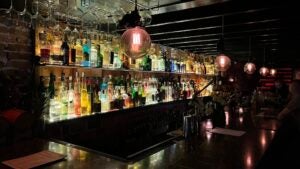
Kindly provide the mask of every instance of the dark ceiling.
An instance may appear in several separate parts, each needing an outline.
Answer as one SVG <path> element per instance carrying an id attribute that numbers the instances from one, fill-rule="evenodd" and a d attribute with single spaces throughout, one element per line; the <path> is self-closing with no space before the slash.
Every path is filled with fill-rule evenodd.
<path id="1" fill-rule="evenodd" d="M 217 44 L 222 34 L 222 28 L 224 29 L 224 39 L 225 51 L 233 60 L 240 61 L 246 61 L 252 58 L 257 63 L 261 64 L 265 63 L 284 64 L 284 63 L 297 65 L 300 61 L 298 54 L 298 43 L 300 39 L 300 17 L 298 17 L 298 6 L 295 1 L 283 0 L 209 0 L 138 0 L 139 4 L 139 9 L 143 10 L 144 5 L 151 2 L 152 23 L 145 28 L 150 34 L 153 42 L 172 47 L 190 51 L 208 56 L 214 56 L 218 53 Z M 119 7 L 110 8 L 112 9 L 124 8 L 132 9 L 134 5 L 134 0 L 114 0 L 110 1 L 104 0 L 100 0 L 101 3 L 111 2 L 115 5 L 119 3 Z M 23 9 L 24 0 L 14 0 L 16 9 Z M 10 0 L 5 0 L 4 4 L 9 4 Z M 224 18 L 224 28 L 222 25 L 222 18 Z M 156 7 L 158 1 L 160 6 Z M 58 0 L 62 2 L 67 0 Z M 251 45 L 249 43 L 251 38 Z"/>
<path id="2" fill-rule="evenodd" d="M 206 55 L 216 55 L 218 52 L 217 47 L 217 43 L 222 35 L 222 17 L 224 17 L 224 39 L 225 51 L 233 60 L 242 61 L 246 61 L 252 59 L 259 63 L 268 63 L 272 62 L 273 64 L 294 63 L 299 62 L 297 50 L 297 45 L 300 39 L 299 28 L 300 20 L 297 16 L 297 5 L 288 1 L 266 0 L 233 0 L 225 2 L 221 2 L 206 6 L 202 6 L 179 11 L 165 13 L 152 16 L 152 23 L 146 29 L 150 34 L 153 42 L 180 49 L 187 50 L 197 53 L 202 53 Z"/>

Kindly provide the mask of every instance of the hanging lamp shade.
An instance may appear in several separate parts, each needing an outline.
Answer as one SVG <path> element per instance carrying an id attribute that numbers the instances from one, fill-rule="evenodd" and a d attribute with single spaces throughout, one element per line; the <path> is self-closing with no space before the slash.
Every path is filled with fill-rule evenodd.
<path id="1" fill-rule="evenodd" d="M 256 70 L 256 65 L 255 64 L 251 62 L 247 62 L 244 66 L 244 72 L 250 75 L 253 74 Z"/>
<path id="2" fill-rule="evenodd" d="M 215 60 L 215 65 L 217 69 L 218 70 L 222 72 L 225 71 L 227 71 L 231 65 L 231 59 L 227 56 L 225 54 L 221 54 L 217 56 Z"/>
<path id="3" fill-rule="evenodd" d="M 227 71 L 231 65 L 231 59 L 227 56 L 224 54 L 225 49 L 224 51 L 224 45 L 225 47 L 224 42 L 224 16 L 222 16 L 222 35 L 217 45 L 217 48 L 220 53 L 221 54 L 217 55 L 214 64 L 215 62 L 215 66 L 218 71 L 223 72 Z"/>
<path id="4" fill-rule="evenodd" d="M 150 49 L 151 45 L 151 39 L 148 33 L 142 28 L 138 26 L 135 27 L 131 28 L 130 28 L 126 30 L 123 34 L 121 38 L 121 48 L 127 56 L 128 56 L 135 59 L 143 56 L 143 55 L 147 54 Z"/>
<path id="5" fill-rule="evenodd" d="M 274 77 L 275 75 L 276 77 L 277 70 L 273 68 L 271 68 L 270 71 L 270 75 Z"/>
<path id="6" fill-rule="evenodd" d="M 138 10 L 137 5 L 137 0 L 135 0 L 135 10 L 123 16 L 122 20 L 120 20 L 119 25 L 120 26 L 125 28 L 126 30 L 122 35 L 121 39 L 121 43 L 120 46 L 122 51 L 123 49 L 124 54 L 131 58 L 135 59 L 141 57 L 146 54 L 147 54 L 150 49 L 151 45 L 151 40 L 150 36 L 145 30 L 142 26 L 143 24 L 150 24 L 151 20 L 150 20 L 145 23 L 141 21 L 141 17 Z M 150 13 L 148 17 L 151 17 Z"/>
<path id="7" fill-rule="evenodd" d="M 253 63 L 248 61 L 244 66 L 244 72 L 250 75 L 252 75 L 256 70 L 256 65 Z M 249 37 L 249 61 L 251 57 L 251 37 Z"/>
<path id="8" fill-rule="evenodd" d="M 265 76 L 267 76 L 269 73 L 269 69 L 268 68 L 263 66 L 264 67 L 261 67 L 259 71 L 260 75 Z"/>

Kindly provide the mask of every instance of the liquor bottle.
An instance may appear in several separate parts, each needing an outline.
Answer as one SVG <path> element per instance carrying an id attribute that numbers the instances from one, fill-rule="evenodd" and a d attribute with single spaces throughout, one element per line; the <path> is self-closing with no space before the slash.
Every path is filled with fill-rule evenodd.
<path id="1" fill-rule="evenodd" d="M 95 84 L 92 90 L 93 90 L 93 95 L 92 104 L 93 102 L 92 108 L 92 112 L 101 112 L 101 108 L 100 95 L 101 91 L 100 93 L 100 87 L 99 80 L 100 79 L 96 78 Z"/>
<path id="2" fill-rule="evenodd" d="M 91 78 L 87 78 L 87 85 L 86 83 L 87 87 L 87 114 L 90 114 L 92 111 L 92 94 L 94 94 L 90 92 L 92 92 L 91 89 Z"/>
<path id="3" fill-rule="evenodd" d="M 90 56 L 91 50 L 89 41 L 86 39 L 85 38 L 83 45 L 83 57 L 82 66 L 86 67 L 90 67 Z"/>
<path id="4" fill-rule="evenodd" d="M 67 38 L 65 37 L 63 42 L 61 46 L 61 54 L 63 58 L 63 65 L 69 65 L 69 46 L 67 42 Z"/>
<path id="5" fill-rule="evenodd" d="M 100 96 L 101 106 L 101 112 L 106 112 L 110 110 L 110 101 L 108 99 L 108 84 L 106 79 L 104 76 L 101 86 L 101 92 Z"/>
<path id="6" fill-rule="evenodd" d="M 60 95 L 59 99 L 60 97 L 61 107 L 61 113 L 62 115 L 66 115 L 68 112 L 68 97 L 65 81 L 65 75 L 62 71 L 61 76 L 61 82 L 60 91 Z"/>
<path id="7" fill-rule="evenodd" d="M 77 39 L 75 47 L 76 51 L 76 60 L 75 58 L 76 62 L 75 65 L 80 66 L 82 64 L 83 56 L 83 52 L 82 48 L 83 48 L 81 44 L 81 40 L 79 39 Z"/>
<path id="8" fill-rule="evenodd" d="M 76 50 L 75 46 L 77 45 L 73 44 L 71 47 L 70 54 L 69 65 L 75 65 L 76 63 Z"/>
<path id="9" fill-rule="evenodd" d="M 107 84 L 107 91 L 108 101 L 112 101 L 113 99 L 113 86 L 112 77 L 113 76 L 109 75 L 109 80 Z"/>
<path id="10" fill-rule="evenodd" d="M 101 52 L 101 48 L 99 44 L 97 46 L 97 62 L 96 67 L 102 68 L 103 66 L 103 56 Z"/>
<path id="11" fill-rule="evenodd" d="M 100 48 L 102 49 L 104 49 L 100 51 L 102 52 L 103 58 L 103 63 L 102 67 L 104 68 L 108 68 L 110 63 L 110 49 L 108 45 L 108 44 L 104 45 L 103 44 L 103 48 L 101 48 L 101 45 Z"/>
<path id="12" fill-rule="evenodd" d="M 49 98 L 52 99 L 54 98 L 55 94 L 55 88 L 54 84 L 55 80 L 55 76 L 51 71 L 50 75 L 50 79 L 48 87 Z"/>
<path id="13" fill-rule="evenodd" d="M 93 104 L 92 108 L 93 108 L 92 112 L 98 113 L 101 112 L 101 102 L 99 97 L 99 93 L 98 95 L 99 91 L 98 93 L 97 90 L 94 90 L 93 99 Z"/>
<path id="14" fill-rule="evenodd" d="M 113 51 L 110 52 L 109 62 L 109 66 L 107 67 L 112 68 L 113 68 L 114 58 L 115 55 Z"/>
<path id="15" fill-rule="evenodd" d="M 44 113 L 48 113 L 49 111 L 47 106 L 44 105 L 48 105 L 49 101 L 48 99 L 47 101 L 47 89 L 44 83 L 45 79 L 44 76 L 40 76 L 40 78 L 38 88 L 38 93 L 41 105 L 41 111 Z"/>
<path id="16" fill-rule="evenodd" d="M 76 72 L 75 80 L 74 85 L 74 110 L 76 115 L 80 115 L 81 113 L 81 98 L 80 91 L 81 93 L 80 82 L 78 72 Z"/>
<path id="17" fill-rule="evenodd" d="M 95 41 L 92 41 L 91 47 L 90 60 L 90 66 L 93 67 L 97 67 L 98 60 L 98 56 L 96 55 L 98 55 L 97 48 Z"/>
<path id="18" fill-rule="evenodd" d="M 57 36 L 54 36 L 54 40 L 52 46 L 51 44 L 50 57 L 50 64 L 57 64 L 61 65 L 63 60 L 63 58 L 61 54 L 61 46 L 62 44 L 61 37 Z"/>
<path id="19" fill-rule="evenodd" d="M 116 47 L 113 53 L 114 53 L 113 63 L 113 67 L 114 69 L 118 69 L 121 68 L 122 64 L 122 63 L 118 55 L 118 50 Z"/>
<path id="20" fill-rule="evenodd" d="M 72 76 L 69 76 L 69 83 L 68 98 L 68 114 L 73 114 L 75 112 L 74 107 L 74 97 L 75 99 L 74 89 L 72 83 L 73 85 Z"/>
<path id="21" fill-rule="evenodd" d="M 152 55 L 151 56 L 151 70 L 154 71 L 158 71 L 158 67 L 159 63 L 158 57 L 154 54 Z"/>
<path id="22" fill-rule="evenodd" d="M 87 89 L 86 80 L 84 76 L 84 72 L 82 72 L 82 76 L 81 89 L 81 114 L 85 114 L 89 113 L 87 112 L 88 102 L 88 94 Z"/>
<path id="23" fill-rule="evenodd" d="M 41 56 L 40 60 L 40 64 L 47 64 L 49 63 L 50 55 L 50 44 L 47 38 L 47 36 L 48 32 L 47 34 L 44 30 L 43 32 L 39 33 L 40 45 L 40 56 Z"/>

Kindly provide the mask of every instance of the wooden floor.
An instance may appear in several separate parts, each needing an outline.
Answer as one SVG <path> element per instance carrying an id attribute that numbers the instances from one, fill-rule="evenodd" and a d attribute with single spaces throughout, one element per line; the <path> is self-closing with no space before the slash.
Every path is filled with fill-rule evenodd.
<path id="1" fill-rule="evenodd" d="M 162 169 L 166 168 L 175 169 L 254 169 L 270 144 L 275 134 L 278 127 L 278 120 L 271 118 L 265 118 L 260 115 L 256 115 L 250 112 L 246 112 L 242 114 L 231 112 L 225 114 L 225 126 L 218 126 L 226 128 L 245 131 L 246 133 L 241 136 L 234 136 L 210 133 L 206 128 L 210 126 L 210 122 L 206 120 L 201 123 L 201 130 L 195 135 L 187 139 L 180 139 L 175 141 L 163 148 L 134 162 L 123 162 L 115 159 L 95 151 L 68 144 L 61 144 L 47 140 L 35 139 L 27 141 L 8 147 L 4 147 L 0 149 L 0 161 L 18 157 L 43 150 L 49 150 L 67 155 L 65 160 L 41 167 L 44 168 L 79 168 L 90 169 L 94 168 L 121 169 L 137 169 L 141 168 Z M 7 167 L 0 163 L 0 168 L 7 168 Z"/>

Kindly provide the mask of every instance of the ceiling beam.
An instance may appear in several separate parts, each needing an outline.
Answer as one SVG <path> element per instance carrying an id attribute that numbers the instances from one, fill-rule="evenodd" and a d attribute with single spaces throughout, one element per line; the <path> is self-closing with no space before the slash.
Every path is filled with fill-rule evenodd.
<path id="1" fill-rule="evenodd" d="M 154 33 L 149 30 L 150 34 L 150 36 L 156 36 L 170 34 L 176 34 L 180 33 L 181 34 L 187 32 L 197 31 L 202 30 L 208 30 L 213 29 L 222 28 L 222 25 L 218 25 L 214 26 L 200 27 L 196 28 L 184 29 L 178 30 L 178 29 L 170 31 L 165 31 L 161 30 L 160 32 Z M 226 27 L 231 27 L 245 25 L 243 26 L 248 25 L 261 24 L 273 22 L 276 22 L 279 24 L 280 19 L 270 19 L 266 20 L 263 20 L 251 22 L 247 22 L 239 23 L 224 25 L 224 29 L 226 29 Z M 275 23 L 271 24 L 273 25 Z M 224 31 L 225 33 L 225 30 Z"/>

